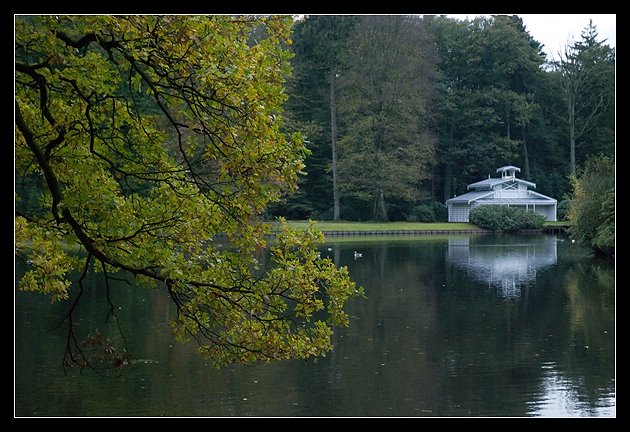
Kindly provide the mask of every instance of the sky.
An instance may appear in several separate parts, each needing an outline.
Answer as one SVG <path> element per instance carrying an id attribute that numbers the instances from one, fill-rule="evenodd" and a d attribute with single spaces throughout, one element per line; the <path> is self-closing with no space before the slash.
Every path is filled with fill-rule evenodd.
<path id="1" fill-rule="evenodd" d="M 556 59 L 561 48 L 571 39 L 579 41 L 581 32 L 588 24 L 591 18 L 596 27 L 599 35 L 599 40 L 607 39 L 607 44 L 612 47 L 616 47 L 616 14 L 515 14 L 521 17 L 528 31 L 532 37 L 544 45 L 544 49 L 550 59 L 553 55 Z M 472 14 L 461 14 L 457 15 L 447 15 L 455 18 L 466 19 L 464 18 L 472 19 L 478 15 Z"/>

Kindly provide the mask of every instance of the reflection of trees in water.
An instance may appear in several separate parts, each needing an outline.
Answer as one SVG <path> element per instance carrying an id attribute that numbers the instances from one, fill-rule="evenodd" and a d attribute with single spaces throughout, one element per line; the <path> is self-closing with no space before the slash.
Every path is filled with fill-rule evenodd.
<path id="1" fill-rule="evenodd" d="M 461 398 L 460 387 L 479 391 L 474 397 L 487 401 L 491 400 L 498 406 L 518 396 L 505 389 L 519 387 L 519 395 L 526 395 L 520 413 L 515 403 L 497 409 L 510 415 L 565 415 L 572 412 L 581 415 L 610 415 L 614 394 L 614 269 L 604 263 L 600 265 L 576 246 L 561 239 L 546 236 L 522 237 L 483 235 L 448 242 L 445 263 L 447 282 L 440 309 L 450 343 L 450 359 L 454 361 L 449 374 L 445 374 L 443 387 L 449 396 Z M 497 294 L 478 289 L 471 280 L 493 288 Z M 457 415 L 467 415 L 462 402 L 462 409 L 445 409 Z M 513 277 L 517 290 L 505 291 Z M 559 406 L 559 398 L 564 398 L 564 406 Z M 553 366 L 546 370 L 542 365 Z"/>
<path id="2" fill-rule="evenodd" d="M 358 284 L 364 286 L 367 299 L 348 303 L 348 310 L 352 318 L 349 329 L 337 329 L 335 350 L 325 360 L 332 370 L 327 374 L 329 392 L 325 400 L 335 399 L 328 411 L 357 415 L 431 415 L 437 411 L 437 385 L 433 354 L 440 356 L 434 348 L 442 343 L 440 336 L 435 330 L 439 317 L 436 308 L 434 286 L 442 284 L 442 276 L 433 269 L 444 261 L 445 241 L 422 241 L 420 245 L 383 240 L 382 242 L 364 243 L 333 243 L 329 248 L 323 247 L 323 255 L 333 257 L 338 251 L 337 264 L 349 266 L 351 275 Z M 362 257 L 354 259 L 354 250 L 362 253 Z"/>
<path id="3" fill-rule="evenodd" d="M 482 237 L 470 237 L 449 239 L 448 244 L 447 260 L 456 266 L 465 270 L 469 276 L 476 280 L 496 289 L 499 296 L 503 298 L 520 298 L 522 287 L 530 285 L 536 280 L 537 271 L 557 263 L 557 236 L 542 235 L 528 238 L 522 241 L 514 237 L 502 239 L 493 236 L 494 242 L 490 243 Z"/>
<path id="4" fill-rule="evenodd" d="M 31 322 L 16 327 L 16 342 L 18 412 L 78 415 L 200 415 L 204 416 L 289 415 L 434 415 L 439 416 L 476 415 L 606 415 L 615 386 L 614 313 L 614 268 L 581 253 L 569 242 L 557 242 L 558 259 L 551 271 L 538 271 L 533 283 L 521 285 L 521 298 L 504 302 L 493 290 L 479 289 L 481 281 L 450 259 L 447 240 L 427 240 L 415 243 L 335 243 L 322 247 L 322 256 L 332 257 L 339 266 L 349 266 L 352 277 L 366 289 L 367 299 L 349 302 L 347 309 L 352 318 L 350 328 L 335 329 L 333 352 L 316 362 L 290 361 L 213 370 L 195 351 L 196 344 L 175 344 L 167 325 L 175 311 L 162 290 L 134 290 L 123 283 L 112 285 L 112 301 L 123 308 L 118 312 L 137 360 L 150 359 L 147 363 L 138 361 L 121 378 L 107 379 L 88 373 L 64 376 L 59 359 L 64 341 L 64 331 L 49 331 L 63 314 L 65 305 L 59 303 L 58 316 L 51 318 L 49 300 L 17 292 L 16 320 Z M 96 327 L 104 332 L 103 286 L 100 277 L 89 280 L 81 310 L 79 330 Z M 472 261 L 493 248 L 492 241 L 510 251 L 531 238 L 485 235 L 471 237 L 467 244 Z M 46 398 L 23 397 L 30 388 L 46 394 Z M 362 252 L 364 257 L 354 260 L 353 250 Z"/>

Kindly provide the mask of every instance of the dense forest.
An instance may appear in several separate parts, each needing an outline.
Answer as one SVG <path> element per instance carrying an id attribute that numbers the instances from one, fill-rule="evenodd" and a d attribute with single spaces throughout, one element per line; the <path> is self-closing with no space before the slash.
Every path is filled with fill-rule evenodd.
<path id="1" fill-rule="evenodd" d="M 548 58 L 540 42 L 534 40 L 519 17 L 501 15 L 462 21 L 442 16 L 308 16 L 295 23 L 292 36 L 293 72 L 287 83 L 288 100 L 285 106 L 286 132 L 302 131 L 310 151 L 299 189 L 269 210 L 267 216 L 285 216 L 290 219 L 353 220 L 446 220 L 444 201 L 466 191 L 466 185 L 494 173 L 497 167 L 509 164 L 522 167 L 522 177 L 536 183 L 538 191 L 559 200 L 559 217 L 564 217 L 572 176 L 578 174 L 589 158 L 600 155 L 613 157 L 615 152 L 615 50 L 599 37 L 595 26 L 588 22 L 579 39 L 569 43 L 553 58 Z"/>
<path id="2" fill-rule="evenodd" d="M 497 167 L 510 164 L 522 168 L 521 177 L 536 183 L 537 191 L 559 200 L 558 217 L 565 218 L 571 191 L 571 176 L 577 174 L 591 156 L 615 156 L 615 50 L 599 37 L 596 27 L 588 22 L 579 39 L 566 45 L 564 51 L 549 59 L 540 43 L 531 36 L 520 17 L 500 15 L 461 21 L 443 16 L 369 16 L 327 15 L 302 17 L 292 28 L 292 71 L 285 79 L 288 99 L 284 106 L 284 133 L 302 132 L 309 151 L 298 189 L 267 209 L 266 218 L 333 220 L 407 220 L 428 222 L 446 220 L 445 200 L 465 192 L 468 184 L 494 174 Z M 41 177 L 17 176 L 16 189 L 21 198 L 17 210 L 38 211 L 43 184 Z"/>

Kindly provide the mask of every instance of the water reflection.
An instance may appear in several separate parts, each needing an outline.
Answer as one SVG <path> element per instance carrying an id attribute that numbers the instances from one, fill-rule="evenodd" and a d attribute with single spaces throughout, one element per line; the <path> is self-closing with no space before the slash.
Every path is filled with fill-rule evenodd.
<path id="1" fill-rule="evenodd" d="M 553 362 L 547 362 L 540 366 L 544 375 L 542 385 L 542 394 L 536 399 L 528 403 L 530 408 L 528 415 L 534 416 L 555 417 L 572 417 L 587 416 L 610 417 L 615 416 L 616 412 L 615 405 L 615 396 L 614 392 L 605 392 L 601 397 L 600 402 L 593 406 L 580 397 L 579 388 L 576 387 L 570 378 L 562 376 L 557 370 L 558 366 Z"/>
<path id="2" fill-rule="evenodd" d="M 334 330 L 334 351 L 317 361 L 287 361 L 214 369 L 197 353 L 195 343 L 184 345 L 175 342 L 167 325 L 177 314 L 166 291 L 133 288 L 123 283 L 111 283 L 110 293 L 136 363 L 118 379 L 74 370 L 64 376 L 61 361 L 66 340 L 64 330 L 55 327 L 68 308 L 62 301 L 51 306 L 47 297 L 17 291 L 15 298 L 15 413 L 19 416 L 472 416 L 615 416 L 615 274 L 613 264 L 596 260 L 578 246 L 553 238 L 484 235 L 455 239 L 451 236 L 395 239 L 381 238 L 340 239 L 321 246 L 321 254 L 348 268 L 352 278 L 364 287 L 367 298 L 348 303 L 351 326 Z M 106 333 L 106 293 L 101 278 L 91 275 L 86 280 L 84 298 L 77 315 L 77 331 L 84 333 L 95 327 Z M 502 280 L 512 277 L 521 294 L 504 301 Z M 363 254 L 355 260 L 354 250 Z M 116 337 L 115 328 L 108 335 Z"/>
<path id="3" fill-rule="evenodd" d="M 520 298 L 522 286 L 531 285 L 536 279 L 537 272 L 557 263 L 557 237 L 546 235 L 533 235 L 526 238 L 510 236 L 483 236 L 459 238 L 453 238 L 448 240 L 447 260 L 457 266 L 465 270 L 468 276 L 476 280 L 496 289 L 499 296 L 505 298 Z"/>

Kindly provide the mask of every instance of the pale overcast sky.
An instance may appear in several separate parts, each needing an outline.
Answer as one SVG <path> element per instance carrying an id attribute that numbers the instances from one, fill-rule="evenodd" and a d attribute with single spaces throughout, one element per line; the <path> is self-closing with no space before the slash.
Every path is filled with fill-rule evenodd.
<path id="1" fill-rule="evenodd" d="M 593 24 L 596 26 L 600 40 L 607 39 L 607 44 L 612 47 L 616 47 L 616 14 L 515 14 L 521 17 L 529 33 L 538 41 L 544 44 L 544 49 L 548 56 L 558 57 L 558 53 L 571 37 L 574 40 L 579 40 L 581 32 L 589 24 L 589 19 L 593 19 Z M 460 14 L 447 16 L 464 19 L 473 19 L 477 14 Z"/>

